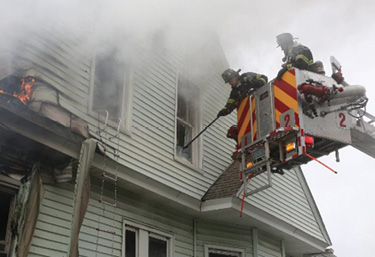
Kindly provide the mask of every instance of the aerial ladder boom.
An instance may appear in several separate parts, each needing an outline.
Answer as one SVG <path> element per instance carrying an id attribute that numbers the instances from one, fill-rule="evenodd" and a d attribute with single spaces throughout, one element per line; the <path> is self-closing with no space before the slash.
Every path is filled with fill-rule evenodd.
<path id="1" fill-rule="evenodd" d="M 364 111 L 367 103 L 366 91 L 363 86 L 355 85 L 350 85 L 343 81 L 341 71 L 341 65 L 331 56 L 332 72 L 338 76 L 329 77 L 319 74 L 294 68 L 287 71 L 280 80 L 275 79 L 246 98 L 240 104 L 237 111 L 238 143 L 238 151 L 233 155 L 234 159 L 241 162 L 240 169 L 244 186 L 244 195 L 248 196 L 272 186 L 272 173 L 278 173 L 283 174 L 284 171 L 300 165 L 305 164 L 312 160 L 339 150 L 340 148 L 350 145 L 375 158 L 375 117 Z M 264 173 L 266 177 L 265 184 L 254 189 L 248 186 L 250 179 Z"/>

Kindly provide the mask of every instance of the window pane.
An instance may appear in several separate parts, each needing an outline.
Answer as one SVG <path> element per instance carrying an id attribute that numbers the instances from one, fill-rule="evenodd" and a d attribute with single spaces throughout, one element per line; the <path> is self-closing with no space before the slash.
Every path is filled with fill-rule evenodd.
<path id="1" fill-rule="evenodd" d="M 179 120 L 177 120 L 177 147 L 176 151 L 178 156 L 182 157 L 191 162 L 192 160 L 192 149 L 191 144 L 188 148 L 184 149 L 182 148 L 188 143 L 189 143 L 192 138 L 191 136 L 192 134 L 192 128 L 185 124 Z"/>
<path id="2" fill-rule="evenodd" d="M 8 224 L 8 219 L 11 201 L 13 196 L 4 192 L 0 191 L 0 200 L 1 204 L 0 213 L 0 241 L 4 241 L 6 237 L 7 228 Z"/>
<path id="3" fill-rule="evenodd" d="M 160 239 L 152 237 L 149 237 L 149 257 L 167 257 L 167 241 L 165 240 Z"/>
<path id="4" fill-rule="evenodd" d="M 126 230 L 125 240 L 125 257 L 136 257 L 136 232 L 134 231 Z"/>
<path id="5" fill-rule="evenodd" d="M 103 111 L 108 111 L 111 118 L 116 118 L 120 117 L 121 113 L 122 99 L 122 92 L 124 81 L 124 71 L 125 73 L 124 65 L 115 57 L 119 55 L 116 50 L 112 50 L 107 52 L 98 54 L 96 58 L 95 71 L 94 93 L 93 100 L 93 110 L 97 111 L 102 114 L 106 113 Z"/>
<path id="6" fill-rule="evenodd" d="M 189 105 L 184 96 L 183 96 L 179 94 L 177 104 L 178 102 L 177 111 L 177 117 L 178 117 L 183 120 L 187 122 L 189 122 L 190 118 L 189 117 Z"/>

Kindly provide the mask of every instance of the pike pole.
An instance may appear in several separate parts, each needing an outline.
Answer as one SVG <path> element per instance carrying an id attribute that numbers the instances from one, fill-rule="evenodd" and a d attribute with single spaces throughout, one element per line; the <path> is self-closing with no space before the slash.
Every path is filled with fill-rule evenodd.
<path id="1" fill-rule="evenodd" d="M 187 144 L 182 148 L 185 149 L 193 142 L 207 129 L 221 116 L 218 116 L 210 123 L 196 136 Z M 244 96 L 239 99 L 236 100 L 232 105 L 236 106 L 237 103 L 239 103 L 252 93 L 255 89 L 254 88 L 250 88 Z"/>
<path id="2" fill-rule="evenodd" d="M 216 120 L 220 117 L 217 117 L 212 121 L 197 135 L 188 143 L 182 148 L 185 149 L 191 144 L 206 130 L 214 123 L 216 122 Z"/>

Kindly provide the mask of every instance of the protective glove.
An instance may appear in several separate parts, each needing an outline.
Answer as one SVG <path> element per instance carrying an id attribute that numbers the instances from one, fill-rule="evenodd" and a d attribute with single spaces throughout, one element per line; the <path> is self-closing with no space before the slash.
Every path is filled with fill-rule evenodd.
<path id="1" fill-rule="evenodd" d="M 237 139 L 238 137 L 238 129 L 236 125 L 234 125 L 230 127 L 227 132 L 227 136 L 228 138 Z"/>
<path id="2" fill-rule="evenodd" d="M 225 116 L 227 114 L 225 110 L 223 110 L 223 109 L 219 111 L 217 115 L 217 118 L 223 116 Z"/>
<path id="3" fill-rule="evenodd" d="M 337 71 L 339 72 L 332 74 L 332 78 L 339 84 L 340 84 L 344 81 L 344 77 L 342 75 L 341 71 Z"/>
<path id="4" fill-rule="evenodd" d="M 289 70 L 285 67 L 286 68 L 283 68 L 278 72 L 277 77 L 278 80 L 281 80 L 282 77 L 285 72 Z"/>
<path id="5" fill-rule="evenodd" d="M 251 81 L 251 84 L 254 89 L 254 90 L 259 88 L 263 86 L 264 83 L 260 80 L 254 79 Z"/>

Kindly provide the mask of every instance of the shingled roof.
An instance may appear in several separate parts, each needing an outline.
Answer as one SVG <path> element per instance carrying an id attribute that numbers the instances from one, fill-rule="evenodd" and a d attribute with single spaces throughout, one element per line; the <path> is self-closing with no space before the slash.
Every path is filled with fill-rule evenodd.
<path id="1" fill-rule="evenodd" d="M 242 183 L 240 179 L 240 171 L 239 173 L 240 162 L 236 161 L 235 161 L 223 172 L 215 182 L 209 189 L 203 197 L 202 200 L 208 200 L 227 197 L 235 195 Z"/>

